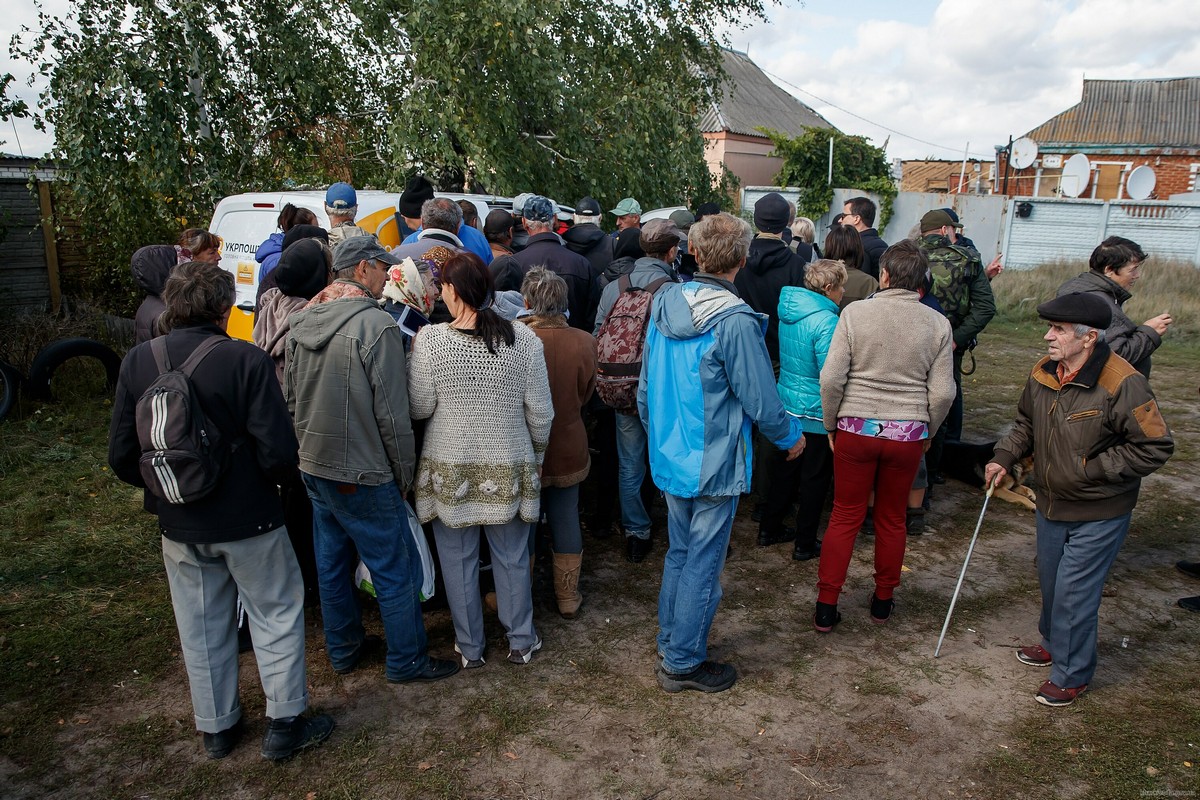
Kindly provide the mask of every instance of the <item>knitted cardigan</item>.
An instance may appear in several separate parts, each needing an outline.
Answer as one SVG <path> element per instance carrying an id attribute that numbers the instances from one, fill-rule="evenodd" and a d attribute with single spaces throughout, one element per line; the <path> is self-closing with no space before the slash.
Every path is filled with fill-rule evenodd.
<path id="1" fill-rule="evenodd" d="M 527 522 L 537 522 L 540 508 L 540 481 L 537 473 L 544 457 L 554 414 L 542 344 L 536 335 L 524 324 L 514 323 L 515 341 L 511 348 L 501 343 L 493 356 L 480 337 L 454 328 L 447 323 L 423 327 L 414 339 L 409 374 L 410 410 L 413 419 L 429 418 L 417 470 L 416 512 L 423 523 L 437 517 L 449 528 L 508 523 L 516 516 Z"/>

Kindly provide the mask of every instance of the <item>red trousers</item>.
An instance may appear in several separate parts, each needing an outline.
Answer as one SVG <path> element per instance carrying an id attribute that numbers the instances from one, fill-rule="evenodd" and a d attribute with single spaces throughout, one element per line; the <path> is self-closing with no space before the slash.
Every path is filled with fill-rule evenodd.
<path id="1" fill-rule="evenodd" d="M 899 583 L 906 541 L 906 515 L 907 501 L 923 452 L 922 441 L 901 442 L 840 431 L 836 434 L 834 458 L 834 506 L 822 544 L 818 573 L 818 603 L 836 604 L 846 576 L 856 538 L 865 518 L 870 491 L 874 490 L 875 558 L 876 596 L 882 600 L 890 599 Z"/>

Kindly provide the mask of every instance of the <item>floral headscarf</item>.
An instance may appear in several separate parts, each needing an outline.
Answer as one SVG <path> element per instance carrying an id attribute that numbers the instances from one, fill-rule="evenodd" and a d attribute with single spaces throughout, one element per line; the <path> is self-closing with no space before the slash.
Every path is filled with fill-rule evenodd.
<path id="1" fill-rule="evenodd" d="M 429 264 L 422 259 L 421 267 L 409 256 L 401 264 L 389 267 L 388 280 L 383 289 L 383 296 L 393 301 L 406 305 L 426 316 L 431 314 L 438 295 L 437 284 Z"/>

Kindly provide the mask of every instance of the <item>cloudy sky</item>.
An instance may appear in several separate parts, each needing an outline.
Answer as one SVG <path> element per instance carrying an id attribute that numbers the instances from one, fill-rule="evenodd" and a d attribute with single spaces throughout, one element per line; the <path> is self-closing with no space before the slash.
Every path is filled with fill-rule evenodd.
<path id="1" fill-rule="evenodd" d="M 1131 79 L 1200 75 L 1200 17 L 1193 0 L 841 0 L 788 0 L 769 7 L 769 22 L 730 31 L 731 46 L 747 52 L 772 78 L 846 132 L 865 136 L 898 158 L 960 158 L 968 144 L 971 155 L 991 159 L 995 146 L 1025 132 L 1079 101 L 1083 78 Z M 0 127 L 0 150 L 18 153 L 17 138 L 26 155 L 41 155 L 53 142 L 23 121 Z M 30 2 L 8 3 L 0 29 L 5 44 L 22 24 L 36 26 L 36 13 Z M 11 60 L 5 48 L 0 72 L 12 72 L 20 79 L 9 91 L 33 104 L 37 93 L 24 84 L 29 65 Z M 66 0 L 44 0 L 47 12 L 65 14 Z"/>

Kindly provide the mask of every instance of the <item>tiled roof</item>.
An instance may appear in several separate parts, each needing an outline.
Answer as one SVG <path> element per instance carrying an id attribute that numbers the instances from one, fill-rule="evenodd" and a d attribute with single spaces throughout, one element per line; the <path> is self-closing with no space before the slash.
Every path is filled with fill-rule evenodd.
<path id="1" fill-rule="evenodd" d="M 722 87 L 720 102 L 712 102 L 701 118 L 701 132 L 718 132 L 723 131 L 754 136 L 763 136 L 756 128 L 763 127 L 796 136 L 803 134 L 806 127 L 834 128 L 834 126 L 809 107 L 770 80 L 767 75 L 744 54 L 724 49 L 724 67 L 728 80 Z"/>
<path id="2" fill-rule="evenodd" d="M 1025 134 L 1041 147 L 1080 145 L 1108 145 L 1130 147 L 1200 147 L 1200 76 L 1171 79 L 1109 80 L 1084 80 L 1081 102 Z"/>

